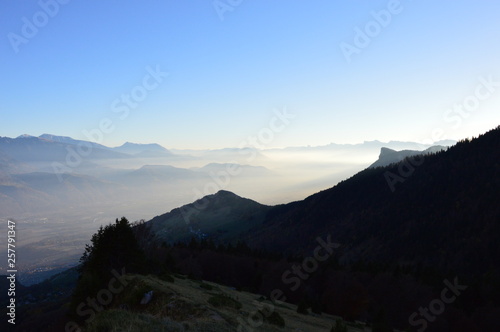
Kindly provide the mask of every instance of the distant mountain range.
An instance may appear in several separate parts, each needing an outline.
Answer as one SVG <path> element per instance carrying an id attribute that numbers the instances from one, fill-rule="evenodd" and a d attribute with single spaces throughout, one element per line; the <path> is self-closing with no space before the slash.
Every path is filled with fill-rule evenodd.
<path id="1" fill-rule="evenodd" d="M 0 150 L 17 160 L 22 162 L 49 161 L 66 162 L 66 158 L 70 158 L 76 155 L 82 158 L 94 160 L 103 159 L 117 159 L 130 158 L 142 154 L 146 154 L 163 157 L 167 155 L 171 155 L 168 150 L 157 144 L 142 144 L 126 143 L 119 147 L 111 148 L 97 143 L 73 139 L 69 137 L 44 134 L 38 137 L 26 135 L 22 135 L 16 138 L 0 137 Z"/>
<path id="2" fill-rule="evenodd" d="M 109 147 L 93 142 L 78 140 L 76 140 L 70 137 L 62 136 L 58 136 L 50 134 L 43 134 L 38 137 L 38 138 L 46 140 L 65 144 L 76 145 L 89 145 L 97 149 L 102 149 L 106 150 L 110 149 Z M 22 135 L 17 138 L 37 138 L 32 136 L 26 135 Z"/>
<path id="3" fill-rule="evenodd" d="M 25 134 L 16 138 L 0 137 L 0 157 L 4 154 L 19 162 L 54 161 L 65 162 L 67 157 L 73 154 L 69 151 L 74 151 L 86 159 L 94 160 L 105 159 L 121 159 L 134 157 L 145 158 L 157 158 L 173 157 L 178 154 L 184 156 L 191 154 L 198 157 L 210 155 L 217 157 L 232 156 L 254 156 L 253 158 L 265 158 L 259 150 L 250 148 L 230 148 L 215 150 L 169 150 L 156 143 L 142 144 L 127 142 L 118 147 L 108 147 L 97 143 L 74 139 L 70 137 L 45 134 L 36 137 Z M 283 152 L 320 151 L 336 149 L 354 149 L 369 150 L 385 148 L 390 149 L 421 149 L 428 146 L 412 142 L 406 142 L 392 141 L 385 143 L 378 141 L 371 141 L 360 144 L 330 144 L 325 146 L 311 147 L 293 147 L 282 149 L 268 149 L 267 152 Z M 435 143 L 437 145 L 450 146 L 457 142 L 448 140 Z"/>
<path id="4" fill-rule="evenodd" d="M 44 134 L 38 137 L 23 135 L 16 138 L 0 137 L 0 205 L 1 217 L 13 217 L 28 213 L 44 216 L 46 212 L 64 210 L 69 206 L 84 210 L 91 206 L 99 210 L 114 209 L 115 204 L 138 205 L 152 213 L 151 204 L 163 209 L 166 203 L 181 200 L 188 201 L 193 195 L 193 188 L 203 189 L 205 184 L 212 182 L 230 167 L 236 167 L 239 175 L 231 180 L 233 187 L 250 178 L 273 176 L 273 173 L 264 167 L 258 166 L 211 162 L 199 167 L 176 167 L 166 164 L 172 162 L 203 162 L 195 157 L 176 155 L 158 144 L 139 144 L 127 142 L 121 146 L 112 148 L 96 143 L 74 139 L 69 137 Z M 148 164 L 148 162 L 158 162 L 163 164 Z"/>
<path id="5" fill-rule="evenodd" d="M 326 186 L 324 181 L 338 181 L 338 177 L 330 173 L 323 174 L 329 168 L 324 166 L 317 169 L 314 158 L 322 158 L 316 152 L 323 151 L 324 155 L 341 155 L 343 159 L 349 152 L 363 155 L 384 144 L 376 141 L 355 145 L 332 145 L 321 147 L 308 147 L 261 151 L 251 148 L 198 151 L 170 151 L 158 144 L 139 144 L 128 142 L 114 148 L 91 142 L 49 134 L 38 136 L 22 135 L 16 138 L 0 137 L 0 194 L 3 198 L 0 207 L 5 216 L 14 216 L 21 213 L 31 212 L 54 211 L 67 205 L 82 206 L 97 203 L 112 206 L 112 202 L 126 204 L 135 199 L 134 194 L 141 193 L 138 204 L 156 201 L 158 206 L 162 206 L 160 199 L 168 201 L 177 196 L 176 201 L 184 201 L 193 196 L 193 189 L 203 193 L 205 187 L 217 189 L 230 189 L 253 195 L 256 191 L 269 196 L 286 196 L 287 189 L 300 192 L 294 195 L 300 197 L 301 187 L 309 191 Z M 371 166 L 375 167 L 398 161 L 407 156 L 421 153 L 407 150 L 396 152 L 383 147 L 379 160 Z M 274 158 L 284 161 L 278 173 L 266 167 L 244 164 L 248 160 L 257 163 L 273 163 Z M 406 142 L 388 142 L 388 146 L 394 147 L 399 146 L 411 147 L 419 144 Z M 256 182 L 273 189 L 260 190 L 255 187 Z M 173 166 L 172 163 L 182 165 L 202 164 L 202 166 L 188 167 Z M 292 182 L 283 176 L 283 170 L 293 178 Z M 303 158 L 303 153 L 312 153 L 311 157 Z M 271 194 L 283 186 L 282 193 Z M 428 148 L 425 153 L 441 148 Z M 296 162 L 286 163 L 287 158 Z M 335 164 L 329 167 L 335 169 Z"/>
<path id="6" fill-rule="evenodd" d="M 364 141 L 363 143 L 351 144 L 342 144 L 332 143 L 327 145 L 319 146 L 307 146 L 289 147 L 282 149 L 272 149 L 272 150 L 295 151 L 313 150 L 319 151 L 323 150 L 346 149 L 380 149 L 384 147 L 387 148 L 397 150 L 403 150 L 407 149 L 418 150 L 429 147 L 429 145 L 415 142 L 397 141 L 382 142 L 377 140 L 372 141 Z M 457 143 L 457 141 L 451 140 L 441 140 L 432 144 L 432 146 L 451 146 Z"/>
<path id="7" fill-rule="evenodd" d="M 77 140 L 70 137 L 52 135 L 50 134 L 44 134 L 37 137 L 39 138 L 47 140 L 66 144 L 77 145 L 90 145 L 94 148 L 114 151 L 126 154 L 134 155 L 143 154 L 152 154 L 159 153 L 161 156 L 166 155 L 171 155 L 171 153 L 165 148 L 160 145 L 155 143 L 149 144 L 142 144 L 127 142 L 122 145 L 118 147 L 108 147 L 101 144 L 96 143 L 87 141 Z M 28 135 L 23 135 L 17 138 L 33 137 Z"/>

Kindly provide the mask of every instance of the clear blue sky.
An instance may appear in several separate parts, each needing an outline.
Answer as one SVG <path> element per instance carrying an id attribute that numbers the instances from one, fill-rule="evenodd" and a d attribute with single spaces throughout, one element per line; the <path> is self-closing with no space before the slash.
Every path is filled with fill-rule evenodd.
<path id="1" fill-rule="evenodd" d="M 500 124 L 500 86 L 479 87 L 482 99 L 476 107 L 473 96 L 480 85 L 480 77 L 500 82 L 500 1 L 400 1 L 399 6 L 389 5 L 390 1 L 335 1 L 243 0 L 230 11 L 217 12 L 213 0 L 169 1 L 92 1 L 72 0 L 56 9 L 49 5 L 45 15 L 40 3 L 53 4 L 55 0 L 37 1 L 4 0 L 0 5 L 0 136 L 14 137 L 25 133 L 37 136 L 44 133 L 84 138 L 83 131 L 98 128 L 101 120 L 108 117 L 115 129 L 103 135 L 103 144 L 114 146 L 129 141 L 144 143 L 157 142 L 168 148 L 210 148 L 233 147 L 268 126 L 275 109 L 285 108 L 296 116 L 285 130 L 279 133 L 265 146 L 321 145 L 331 143 L 356 143 L 368 140 L 428 140 L 436 127 L 444 130 L 440 137 L 457 139 L 481 133 Z M 168 72 L 168 76 L 155 88 L 123 119 L 113 109 L 113 102 L 142 84 L 148 67 Z M 369 46 L 358 43 L 358 51 L 347 60 L 340 45 L 350 44 L 355 48 L 356 27 L 362 30 L 372 28 Z M 389 24 L 375 23 L 371 12 L 392 9 Z M 475 110 L 461 113 L 446 111 L 468 98 Z M 40 25 L 34 34 L 25 23 Z M 220 0 L 219 6 L 230 1 Z"/>

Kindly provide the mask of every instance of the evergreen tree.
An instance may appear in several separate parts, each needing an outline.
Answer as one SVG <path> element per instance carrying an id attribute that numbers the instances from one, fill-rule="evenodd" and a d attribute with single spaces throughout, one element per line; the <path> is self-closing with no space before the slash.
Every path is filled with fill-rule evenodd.
<path id="1" fill-rule="evenodd" d="M 147 265 L 146 258 L 139 246 L 131 225 L 124 216 L 119 221 L 117 218 L 115 224 L 110 224 L 104 227 L 101 226 L 97 232 L 92 236 L 90 245 L 87 244 L 84 252 L 80 260 L 81 264 L 79 270 L 80 276 L 73 294 L 71 306 L 71 312 L 74 313 L 78 305 L 88 297 L 95 297 L 98 291 L 106 287 L 113 276 L 113 270 L 120 274 L 124 273 L 145 273 L 147 270 Z"/>

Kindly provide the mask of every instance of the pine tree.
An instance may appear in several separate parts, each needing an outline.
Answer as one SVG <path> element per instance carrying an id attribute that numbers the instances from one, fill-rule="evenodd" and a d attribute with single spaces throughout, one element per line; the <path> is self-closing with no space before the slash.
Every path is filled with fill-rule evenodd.
<path id="1" fill-rule="evenodd" d="M 86 245 L 85 251 L 80 259 L 80 264 L 79 271 L 80 275 L 72 297 L 71 310 L 74 313 L 77 306 L 89 296 L 95 296 L 99 290 L 105 288 L 113 276 L 113 270 L 120 274 L 124 271 L 127 273 L 145 273 L 147 270 L 147 263 L 146 258 L 139 246 L 131 225 L 124 216 L 119 221 L 117 218 L 115 223 L 102 227 L 92 236 L 90 245 Z"/>

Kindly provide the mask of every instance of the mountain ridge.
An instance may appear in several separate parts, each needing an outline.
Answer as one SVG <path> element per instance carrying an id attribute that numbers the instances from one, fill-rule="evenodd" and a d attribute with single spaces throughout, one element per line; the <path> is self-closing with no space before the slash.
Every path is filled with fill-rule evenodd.
<path id="1" fill-rule="evenodd" d="M 167 213 L 158 216 L 148 221 L 159 240 L 172 244 L 179 241 L 186 241 L 193 237 L 204 237 L 209 236 L 217 241 L 230 239 L 259 224 L 264 220 L 264 216 L 270 207 L 256 202 L 250 199 L 241 197 L 229 191 L 221 190 L 214 194 L 205 196 L 194 202 L 175 209 Z"/>
<path id="2" fill-rule="evenodd" d="M 129 154 L 137 156 L 155 156 L 159 155 L 170 156 L 174 154 L 162 146 L 156 143 L 152 143 L 146 144 L 126 142 L 122 145 L 117 147 L 111 148 L 115 151 Z"/>
<path id="3" fill-rule="evenodd" d="M 405 150 L 397 151 L 386 147 L 382 147 L 380 152 L 379 159 L 369 166 L 368 168 L 373 168 L 387 166 L 393 163 L 397 163 L 407 158 L 426 155 L 448 149 L 447 147 L 438 145 L 434 145 L 422 151 L 416 150 Z"/>
<path id="4" fill-rule="evenodd" d="M 342 259 L 349 260 L 362 258 L 369 260 L 382 260 L 392 252 L 397 253 L 397 261 L 416 261 L 412 256 L 420 257 L 422 261 L 435 267 L 459 269 L 463 274 L 474 267 L 476 260 L 472 259 L 466 264 L 446 261 L 446 256 L 429 254 L 430 247 L 435 246 L 446 248 L 445 253 L 456 249 L 457 255 L 471 258 L 481 252 L 493 263 L 491 256 L 474 243 L 473 236 L 480 230 L 478 218 L 470 218 L 474 211 L 481 216 L 488 211 L 481 222 L 483 227 L 491 229 L 492 233 L 481 235 L 486 243 L 491 243 L 493 234 L 500 236 L 500 229 L 491 219 L 493 215 L 500 215 L 498 205 L 494 203 L 500 191 L 500 166 L 496 161 L 500 159 L 500 126 L 475 139 L 462 141 L 450 149 L 426 157 L 421 165 L 414 168 L 413 173 L 398 183 L 397 190 L 392 193 L 386 180 L 387 171 L 399 175 L 399 164 L 363 171 L 329 189 L 319 192 L 301 201 L 283 205 L 267 217 L 264 228 L 249 233 L 246 238 L 249 243 L 266 248 L 287 249 L 287 243 L 293 242 L 304 248 L 318 234 L 333 234 L 331 238 L 351 248 Z M 447 232 L 468 237 L 461 248 L 454 241 L 437 239 L 436 234 L 443 235 Z M 429 237 L 429 247 L 419 253 L 412 237 L 418 234 Z M 461 214 L 454 213 L 458 205 L 465 211 Z M 449 221 L 439 224 L 434 224 L 440 217 Z M 374 236 L 378 239 L 378 244 L 368 240 Z M 389 234 L 383 234 L 380 230 L 386 230 Z M 404 211 L 403 206 L 412 207 Z M 436 235 L 432 235 L 432 226 Z M 279 228 L 280 237 L 276 237 Z M 410 245 L 405 247 L 405 240 Z M 495 246 L 498 253 L 500 248 Z"/>

